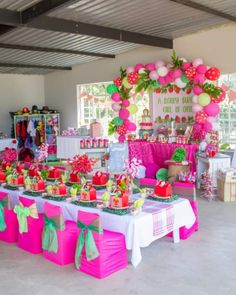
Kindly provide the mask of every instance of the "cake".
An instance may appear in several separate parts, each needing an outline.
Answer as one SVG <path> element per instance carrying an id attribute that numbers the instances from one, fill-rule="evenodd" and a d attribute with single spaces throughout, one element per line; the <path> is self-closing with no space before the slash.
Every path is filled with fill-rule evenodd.
<path id="1" fill-rule="evenodd" d="M 96 189 L 91 185 L 85 185 L 85 186 L 81 188 L 80 195 L 80 200 L 83 201 L 96 201 Z"/>
<path id="2" fill-rule="evenodd" d="M 80 183 L 80 179 L 79 174 L 77 171 L 72 171 L 69 176 L 69 182 L 74 183 Z"/>
<path id="3" fill-rule="evenodd" d="M 128 207 L 128 192 L 126 191 L 116 190 L 111 194 L 110 199 L 110 207 L 115 208 L 123 209 Z"/>
<path id="4" fill-rule="evenodd" d="M 169 182 L 165 181 L 158 181 L 154 189 L 154 195 L 157 197 L 161 198 L 165 198 L 167 199 L 172 197 L 172 188 Z"/>
<path id="5" fill-rule="evenodd" d="M 92 184 L 94 185 L 101 186 L 105 186 L 108 180 L 107 174 L 104 173 L 99 171 L 100 172 L 96 172 L 95 174 L 92 178 Z"/>
<path id="6" fill-rule="evenodd" d="M 142 120 L 140 123 L 139 137 L 143 139 L 147 139 L 149 137 L 153 135 L 153 125 L 151 117 L 148 109 L 144 109 L 143 111 Z"/>
<path id="7" fill-rule="evenodd" d="M 48 172 L 49 172 L 48 177 L 48 179 L 56 179 L 60 178 L 60 172 L 58 168 L 53 167 L 51 168 L 50 168 Z"/>
<path id="8" fill-rule="evenodd" d="M 6 181 L 6 177 L 4 172 L 1 170 L 0 171 L 0 183 L 5 182 Z"/>

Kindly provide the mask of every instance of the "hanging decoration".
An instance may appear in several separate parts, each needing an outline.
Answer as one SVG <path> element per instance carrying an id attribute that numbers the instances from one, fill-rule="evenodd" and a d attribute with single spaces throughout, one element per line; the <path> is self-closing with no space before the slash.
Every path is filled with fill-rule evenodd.
<path id="1" fill-rule="evenodd" d="M 194 127 L 196 132 L 193 133 L 193 139 L 198 141 L 206 136 L 207 132 L 211 131 L 212 119 L 218 115 L 220 111 L 218 104 L 224 100 L 225 96 L 225 91 L 221 88 L 215 85 L 220 76 L 220 70 L 215 67 L 209 67 L 203 63 L 202 58 L 197 58 L 190 62 L 178 57 L 174 51 L 172 56 L 171 64 L 160 60 L 155 63 L 144 64 L 138 64 L 133 67 L 129 67 L 126 69 L 120 68 L 120 75 L 113 80 L 113 84 L 107 85 L 107 91 L 111 96 L 113 102 L 112 107 L 113 111 L 117 113 L 117 118 L 112 120 L 109 124 L 109 135 L 117 134 L 120 142 L 125 141 L 129 132 L 136 130 L 136 125 L 131 120 L 131 116 L 139 111 L 137 106 L 130 104 L 129 100 L 132 96 L 131 90 L 135 88 L 135 93 L 139 93 L 144 91 L 160 93 L 173 92 L 179 93 L 181 89 L 187 93 L 193 91 L 194 95 L 192 99 L 193 106 L 192 108 L 195 115 Z M 199 132 L 200 127 L 205 132 Z"/>

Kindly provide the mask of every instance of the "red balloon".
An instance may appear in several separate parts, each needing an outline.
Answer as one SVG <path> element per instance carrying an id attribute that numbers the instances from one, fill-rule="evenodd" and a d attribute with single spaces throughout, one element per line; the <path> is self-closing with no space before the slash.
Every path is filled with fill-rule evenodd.
<path id="1" fill-rule="evenodd" d="M 218 68 L 214 67 L 213 67 L 209 69 L 208 69 L 205 74 L 205 77 L 209 80 L 213 81 L 217 80 L 220 76 L 220 70 Z"/>

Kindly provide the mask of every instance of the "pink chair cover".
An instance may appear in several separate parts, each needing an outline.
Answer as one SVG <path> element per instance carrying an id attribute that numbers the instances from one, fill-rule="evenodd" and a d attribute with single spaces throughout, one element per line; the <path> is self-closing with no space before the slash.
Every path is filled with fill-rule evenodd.
<path id="1" fill-rule="evenodd" d="M 18 236 L 18 222 L 15 214 L 12 208 L 4 208 L 4 215 L 5 219 L 6 227 L 5 231 L 1 232 L 0 230 L 0 240 L 9 243 L 13 243 L 17 242 Z M 0 192 L 0 200 L 4 199 L 8 194 L 4 192 Z"/>
<path id="2" fill-rule="evenodd" d="M 48 250 L 43 250 L 43 257 L 58 265 L 62 266 L 75 263 L 74 262 L 75 250 L 76 246 L 78 231 L 76 223 L 72 221 L 66 221 L 65 224 L 65 229 L 63 230 L 57 230 L 58 246 L 58 251 L 57 253 L 46 251 Z M 44 211 L 48 218 L 51 218 L 60 215 L 62 215 L 62 210 L 60 206 L 54 205 L 48 202 L 45 202 L 44 207 Z"/>
<path id="3" fill-rule="evenodd" d="M 127 267 L 128 261 L 124 235 L 117 233 L 104 230 L 102 234 L 100 234 L 93 232 L 94 239 L 99 252 L 99 256 L 95 259 L 87 262 L 85 251 L 83 248 L 82 255 L 81 265 L 79 270 L 90 275 L 100 279 L 104 278 L 121 269 Z M 78 219 L 82 222 L 88 225 L 96 218 L 100 215 L 97 214 L 89 213 L 88 212 L 78 211 Z"/>
<path id="4" fill-rule="evenodd" d="M 44 223 L 43 214 L 38 214 L 39 219 L 35 219 L 31 217 L 27 217 L 28 225 L 28 232 L 26 233 L 18 233 L 18 247 L 24 250 L 33 254 L 37 254 L 42 253 L 42 232 Z M 26 207 L 28 207 L 35 203 L 35 201 L 31 199 L 29 199 L 25 197 L 19 196 L 19 201 Z"/>
<path id="5" fill-rule="evenodd" d="M 195 156 L 198 149 L 198 145 L 196 144 L 191 145 L 185 144 L 167 144 L 169 143 L 164 144 L 153 142 L 149 142 L 141 140 L 135 141 L 129 141 L 129 158 L 131 159 L 135 157 L 138 159 L 142 160 L 142 163 L 145 167 L 149 163 L 155 163 L 162 167 L 167 168 L 164 163 L 165 161 L 170 159 L 175 149 L 180 146 L 185 148 L 187 152 L 187 160 L 191 162 L 190 169 L 192 171 L 196 171 L 196 161 Z"/>

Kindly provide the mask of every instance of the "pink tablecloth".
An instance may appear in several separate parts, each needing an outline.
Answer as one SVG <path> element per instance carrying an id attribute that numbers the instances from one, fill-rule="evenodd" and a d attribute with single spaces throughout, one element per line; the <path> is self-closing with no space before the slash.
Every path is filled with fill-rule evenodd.
<path id="1" fill-rule="evenodd" d="M 155 163 L 162 167 L 166 167 L 164 163 L 165 161 L 170 159 L 173 153 L 176 148 L 181 146 L 185 148 L 187 152 L 187 160 L 191 162 L 190 170 L 192 171 L 196 171 L 196 160 L 195 156 L 197 151 L 198 151 L 198 145 L 196 144 L 191 145 L 179 144 L 168 144 L 155 143 L 138 140 L 137 141 L 133 141 L 129 142 L 129 158 L 131 159 L 135 157 L 138 159 L 142 160 L 143 165 L 147 165 L 149 163 Z"/>

